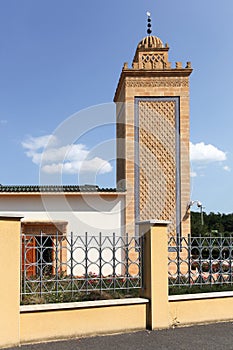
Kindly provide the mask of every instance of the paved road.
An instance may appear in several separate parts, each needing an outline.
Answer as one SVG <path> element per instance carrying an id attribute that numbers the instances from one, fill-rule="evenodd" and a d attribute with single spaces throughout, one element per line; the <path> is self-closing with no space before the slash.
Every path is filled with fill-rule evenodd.
<path id="1" fill-rule="evenodd" d="M 132 333 L 76 339 L 74 340 L 54 342 L 22 346 L 20 350 L 131 350 L 153 350 L 157 349 L 162 350 L 216 350 L 233 350 L 233 325 L 232 321 L 227 323 L 220 323 L 200 326 L 196 326 L 156 331 L 144 331 Z M 10 350 L 19 350 L 19 348 L 15 347 Z"/>

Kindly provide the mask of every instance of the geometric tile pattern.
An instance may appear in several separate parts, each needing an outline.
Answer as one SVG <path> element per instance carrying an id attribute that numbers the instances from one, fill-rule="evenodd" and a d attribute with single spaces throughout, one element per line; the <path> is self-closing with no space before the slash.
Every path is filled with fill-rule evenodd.
<path id="1" fill-rule="evenodd" d="M 143 69 L 162 69 L 166 68 L 166 61 L 164 55 L 165 54 L 151 54 L 147 53 L 144 55 L 142 55 L 142 65 Z"/>
<path id="2" fill-rule="evenodd" d="M 160 100 L 139 100 L 138 109 L 139 118 L 138 122 L 139 130 L 139 164 L 140 168 L 139 173 L 139 210 L 140 220 L 156 219 L 161 220 L 168 220 L 172 223 L 169 228 L 170 234 L 175 233 L 176 223 L 176 100 Z"/>

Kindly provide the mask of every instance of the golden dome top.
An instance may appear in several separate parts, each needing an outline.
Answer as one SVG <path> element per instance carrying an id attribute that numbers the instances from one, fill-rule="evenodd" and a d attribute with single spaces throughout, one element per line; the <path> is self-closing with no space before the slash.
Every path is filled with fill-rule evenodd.
<path id="1" fill-rule="evenodd" d="M 147 36 L 140 41 L 137 47 L 137 50 L 150 49 L 155 49 L 164 48 L 163 43 L 161 39 L 155 36 L 153 36 L 149 35 L 151 36 Z"/>

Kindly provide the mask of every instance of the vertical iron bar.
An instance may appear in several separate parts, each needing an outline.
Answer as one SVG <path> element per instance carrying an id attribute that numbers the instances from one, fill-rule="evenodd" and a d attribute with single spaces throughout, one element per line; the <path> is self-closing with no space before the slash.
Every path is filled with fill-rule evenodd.
<path id="1" fill-rule="evenodd" d="M 227 271 L 227 278 L 226 283 L 229 284 L 230 280 L 230 270 L 229 259 L 229 255 L 227 258 L 227 251 L 229 251 L 229 241 L 226 236 L 225 238 L 224 236 L 224 245 L 225 255 L 224 259 L 226 263 L 226 266 L 228 266 Z"/>
<path id="2" fill-rule="evenodd" d="M 71 232 L 70 249 L 70 268 L 71 284 L 71 294 L 73 298 L 74 281 L 73 264 L 73 258 L 74 260 L 73 255 L 74 244 L 73 237 L 73 232 Z"/>
<path id="3" fill-rule="evenodd" d="M 138 258 L 137 258 L 138 274 L 137 278 L 138 284 L 138 285 L 141 289 L 142 285 L 141 287 L 141 245 L 140 238 L 138 237 L 134 237 L 135 245 L 135 250 L 136 248 L 136 244 L 137 246 Z"/>
<path id="4" fill-rule="evenodd" d="M 103 283 L 102 278 L 102 234 L 100 231 L 99 236 L 99 274 L 100 282 L 99 287 L 100 285 L 99 289 L 100 287 L 100 294 L 102 294 L 102 281 Z"/>
<path id="5" fill-rule="evenodd" d="M 21 292 L 26 293 L 27 291 L 26 287 L 27 285 L 27 259 L 26 261 L 27 255 L 27 244 L 26 235 L 23 236 L 24 244 L 24 254 L 23 265 L 24 263 L 23 270 L 23 291 Z"/>
<path id="6" fill-rule="evenodd" d="M 177 280 L 179 288 L 181 286 L 180 281 L 181 283 L 181 278 L 180 263 L 180 239 L 177 243 L 176 249 L 177 255 Z"/>
<path id="7" fill-rule="evenodd" d="M 220 272 L 220 281 L 222 286 L 223 282 L 223 250 L 222 243 L 223 245 L 222 236 L 220 236 L 220 253 L 221 251 L 220 256 L 220 260 L 221 258 L 220 262 L 221 260 L 220 267 L 221 267 Z"/>
<path id="8" fill-rule="evenodd" d="M 198 245 L 199 259 L 198 258 L 199 262 L 199 283 L 201 287 L 202 285 L 202 253 L 203 241 L 202 237 L 199 236 L 197 240 Z"/>
<path id="9" fill-rule="evenodd" d="M 126 243 L 125 247 L 126 257 L 126 287 L 128 293 L 129 291 L 129 246 L 128 233 L 126 233 Z"/>
<path id="10" fill-rule="evenodd" d="M 144 245 L 145 235 L 141 235 L 140 238 L 140 248 L 141 252 L 140 257 L 141 255 L 140 270 L 140 286 L 143 290 L 145 289 L 144 278 Z"/>
<path id="11" fill-rule="evenodd" d="M 20 302 L 22 302 L 22 282 L 23 278 L 22 265 L 22 241 L 23 239 L 21 231 L 20 234 Z"/>
<path id="12" fill-rule="evenodd" d="M 88 294 L 88 240 L 87 231 L 85 234 L 85 276 L 86 284 L 85 282 L 86 286 L 86 294 Z"/>
<path id="13" fill-rule="evenodd" d="M 209 250 L 209 274 L 210 282 L 210 286 L 212 286 L 213 282 L 213 275 L 212 262 L 212 258 L 213 244 L 213 240 L 211 234 L 210 235 Z"/>
<path id="14" fill-rule="evenodd" d="M 40 249 L 39 248 L 40 256 L 40 263 L 38 264 L 40 267 L 40 297 L 42 296 L 43 286 L 43 253 L 42 236 L 42 231 L 40 231 L 40 243 L 39 241 Z"/>
<path id="15" fill-rule="evenodd" d="M 229 253 L 229 261 L 230 267 L 229 274 L 230 272 L 229 284 L 232 285 L 232 236 L 230 233 L 230 237 L 228 245 Z"/>
<path id="16" fill-rule="evenodd" d="M 112 265 L 113 269 L 113 290 L 115 293 L 116 289 L 116 242 L 115 231 L 113 234 L 113 241 L 111 242 L 113 242 L 112 246 L 113 245 L 112 249 L 113 253 L 113 267 Z"/>
<path id="17" fill-rule="evenodd" d="M 59 268 L 58 263 L 59 265 L 58 250 L 59 249 L 58 242 L 59 244 L 58 239 L 58 231 L 56 231 L 56 235 L 55 240 L 56 238 L 55 249 L 55 262 L 56 270 L 55 268 L 56 278 L 56 285 L 55 283 L 56 287 L 56 295 L 58 295 L 59 291 Z"/>
<path id="18" fill-rule="evenodd" d="M 191 245 L 191 236 L 192 235 L 188 234 L 188 248 L 187 246 L 188 250 L 188 283 L 190 288 L 191 286 L 191 279 L 192 281 L 191 272 L 191 248 L 192 250 Z"/>

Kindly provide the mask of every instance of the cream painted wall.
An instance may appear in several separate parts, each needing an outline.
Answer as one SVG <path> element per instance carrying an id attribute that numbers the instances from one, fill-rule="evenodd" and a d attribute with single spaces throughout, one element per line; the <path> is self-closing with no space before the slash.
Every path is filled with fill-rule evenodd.
<path id="1" fill-rule="evenodd" d="M 16 195 L 0 195 L 0 215 L 14 214 L 19 214 L 23 217 L 22 221 L 48 221 L 53 222 L 59 220 L 68 222 L 67 229 L 67 237 L 69 242 L 71 231 L 76 235 L 84 235 L 86 231 L 90 237 L 97 235 L 101 232 L 103 236 L 115 234 L 121 236 L 125 234 L 124 221 L 124 194 L 103 195 L 95 194 L 80 195 L 80 194 L 75 195 L 51 194 L 42 196 L 29 194 L 23 195 L 20 194 Z M 94 248 L 97 247 L 98 237 L 93 239 L 89 245 L 90 258 L 94 263 L 89 265 L 89 271 L 99 274 L 98 265 L 98 250 Z M 79 248 L 74 251 L 73 256 L 76 261 L 82 260 L 83 251 L 83 247 L 82 241 L 78 240 L 77 245 Z M 104 253 L 106 261 L 111 261 L 112 257 L 112 246 L 106 240 Z M 73 272 L 77 275 L 83 275 L 85 271 L 82 265 L 78 264 Z M 112 273 L 112 268 L 111 263 L 104 266 L 102 273 L 108 275 Z M 116 254 L 119 262 L 122 258 L 120 248 Z M 69 261 L 70 255 L 69 244 L 66 251 L 67 257 L 67 261 Z M 117 273 L 121 273 L 122 265 L 118 264 L 117 269 Z M 69 273 L 69 268 L 67 265 L 67 270 Z"/>
<path id="2" fill-rule="evenodd" d="M 102 195 L 95 194 L 79 195 L 70 195 L 66 196 L 62 194 L 55 195 L 51 194 L 42 196 L 29 194 L 11 195 L 0 195 L 0 214 L 20 214 L 24 217 L 22 221 L 52 221 L 57 220 L 68 221 L 67 233 L 73 232 L 73 233 L 81 235 L 87 232 L 93 235 L 98 234 L 101 232 L 106 235 L 114 232 L 117 234 L 124 234 L 124 195 Z"/>

